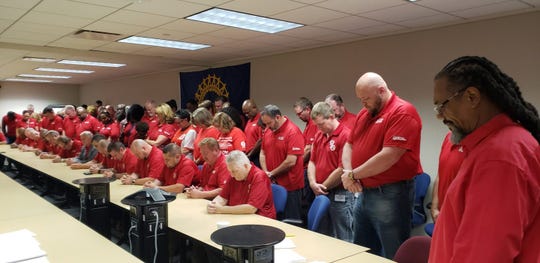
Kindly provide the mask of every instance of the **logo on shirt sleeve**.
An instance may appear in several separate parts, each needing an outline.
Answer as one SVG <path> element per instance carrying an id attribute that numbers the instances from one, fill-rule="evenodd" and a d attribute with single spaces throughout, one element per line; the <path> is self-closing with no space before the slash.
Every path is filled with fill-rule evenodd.
<path id="1" fill-rule="evenodd" d="M 302 149 L 298 147 L 292 147 L 292 151 L 298 151 Z"/>
<path id="2" fill-rule="evenodd" d="M 394 141 L 401 141 L 406 142 L 407 140 L 406 138 L 399 136 L 393 136 L 392 139 Z"/>

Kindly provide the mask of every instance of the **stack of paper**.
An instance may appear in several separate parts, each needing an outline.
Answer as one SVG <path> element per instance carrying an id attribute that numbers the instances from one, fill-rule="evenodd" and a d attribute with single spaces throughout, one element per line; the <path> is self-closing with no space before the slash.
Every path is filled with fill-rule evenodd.
<path id="1" fill-rule="evenodd" d="M 306 258 L 302 256 L 293 250 L 296 246 L 293 241 L 289 238 L 285 238 L 284 240 L 274 246 L 274 262 L 279 263 L 299 263 L 306 262 Z"/>
<path id="2" fill-rule="evenodd" d="M 0 262 L 49 262 L 46 258 L 46 252 L 41 249 L 38 242 L 35 238 L 35 234 L 30 231 L 26 229 L 22 229 L 17 231 L 0 234 Z"/>

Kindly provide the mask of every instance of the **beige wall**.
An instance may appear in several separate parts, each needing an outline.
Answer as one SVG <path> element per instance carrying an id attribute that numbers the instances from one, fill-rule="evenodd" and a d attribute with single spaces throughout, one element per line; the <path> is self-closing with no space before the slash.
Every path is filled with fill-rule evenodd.
<path id="1" fill-rule="evenodd" d="M 0 85 L 0 115 L 3 116 L 9 111 L 13 111 L 20 113 L 25 110 L 28 104 L 33 104 L 36 111 L 40 111 L 49 104 L 79 104 L 79 85 L 42 84 L 14 82 L 2 82 Z"/>

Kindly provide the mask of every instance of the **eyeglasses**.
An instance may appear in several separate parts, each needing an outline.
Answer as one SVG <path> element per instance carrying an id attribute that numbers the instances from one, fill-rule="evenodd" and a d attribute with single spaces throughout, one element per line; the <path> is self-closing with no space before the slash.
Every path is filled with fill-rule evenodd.
<path id="1" fill-rule="evenodd" d="M 443 111 L 446 104 L 456 97 L 461 93 L 467 89 L 467 87 L 464 87 L 456 92 L 452 95 L 442 102 L 438 104 L 435 105 L 434 110 L 437 114 L 442 114 Z"/>

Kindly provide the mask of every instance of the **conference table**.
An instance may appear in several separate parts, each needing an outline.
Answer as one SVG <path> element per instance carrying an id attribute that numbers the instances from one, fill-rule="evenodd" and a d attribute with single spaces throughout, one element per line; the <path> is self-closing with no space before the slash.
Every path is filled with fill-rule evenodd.
<path id="1" fill-rule="evenodd" d="M 211 234 L 216 230 L 218 222 L 227 222 L 231 225 L 250 224 L 258 224 L 272 226 L 280 229 L 286 232 L 286 236 L 294 245 L 293 251 L 305 258 L 307 262 L 317 261 L 326 262 L 349 262 L 344 260 L 354 257 L 358 259 L 353 262 L 372 262 L 375 258 L 383 262 L 392 262 L 368 253 L 368 248 L 350 243 L 272 219 L 254 214 L 248 215 L 210 214 L 206 213 L 206 206 L 209 201 L 201 199 L 189 199 L 183 194 L 179 194 L 176 199 L 168 204 L 168 225 L 170 229 L 217 249 L 222 247 L 210 239 Z M 16 149 L 11 149 L 5 145 L 0 145 L 0 154 L 25 166 L 30 167 L 54 179 L 78 188 L 78 185 L 72 183 L 73 180 L 86 177 L 97 177 L 101 175 L 83 175 L 84 170 L 72 170 L 63 163 L 54 163 L 50 160 L 40 159 L 30 152 L 22 152 Z M 141 189 L 141 186 L 123 185 L 117 180 L 110 183 L 110 203 L 124 209 L 129 210 L 129 206 L 121 203 L 121 199 Z M 18 211 L 9 217 L 13 219 L 39 213 L 40 208 L 35 211 L 23 211 L 26 209 L 19 209 L 14 205 L 14 209 Z M 3 192 L 5 187 L 1 186 Z M 36 195 L 36 199 L 41 199 Z"/>

